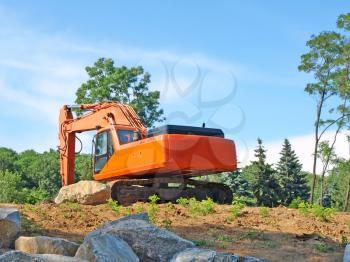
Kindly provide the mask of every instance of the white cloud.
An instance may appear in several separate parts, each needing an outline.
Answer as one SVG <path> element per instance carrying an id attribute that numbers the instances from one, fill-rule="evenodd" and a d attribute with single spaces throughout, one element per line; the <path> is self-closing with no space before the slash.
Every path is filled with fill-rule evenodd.
<path id="1" fill-rule="evenodd" d="M 303 170 L 312 172 L 313 164 L 314 134 L 306 134 L 308 135 L 299 136 L 288 138 L 292 146 L 292 148 L 296 153 L 300 161 L 303 165 Z M 276 164 L 280 157 L 280 152 L 282 147 L 283 139 L 276 141 L 271 141 L 263 142 L 264 146 L 267 151 L 267 162 L 272 164 Z M 251 144 L 247 147 L 243 147 L 238 144 L 238 156 L 243 167 L 252 161 L 255 160 L 254 153 L 254 149 L 256 148 L 256 144 Z M 342 158 L 349 159 L 349 146 L 346 137 L 347 133 L 340 133 L 337 138 L 335 146 L 335 151 L 338 156 Z M 332 142 L 335 133 L 334 131 L 330 131 L 325 133 L 322 140 L 327 140 Z M 318 163 L 317 172 L 320 173 L 322 169 L 321 164 L 322 163 Z"/>

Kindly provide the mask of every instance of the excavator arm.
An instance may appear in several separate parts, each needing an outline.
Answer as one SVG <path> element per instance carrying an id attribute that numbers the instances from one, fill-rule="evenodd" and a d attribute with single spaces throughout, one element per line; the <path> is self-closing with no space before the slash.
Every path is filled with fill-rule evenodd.
<path id="1" fill-rule="evenodd" d="M 139 132 L 143 138 L 146 137 L 146 129 L 132 107 L 127 105 L 111 102 L 102 102 L 104 103 L 92 104 L 84 104 L 71 106 L 67 105 L 63 106 L 60 111 L 59 122 L 59 134 L 60 170 L 62 181 L 62 185 L 68 185 L 75 182 L 75 175 L 74 171 L 75 167 L 75 145 L 76 133 L 80 133 L 85 131 L 98 130 L 96 131 L 109 129 L 111 132 L 113 141 L 116 146 L 120 144 L 118 140 L 117 131 L 117 126 L 121 126 L 135 130 Z M 85 112 L 83 115 L 74 117 L 72 109 L 78 109 Z"/>

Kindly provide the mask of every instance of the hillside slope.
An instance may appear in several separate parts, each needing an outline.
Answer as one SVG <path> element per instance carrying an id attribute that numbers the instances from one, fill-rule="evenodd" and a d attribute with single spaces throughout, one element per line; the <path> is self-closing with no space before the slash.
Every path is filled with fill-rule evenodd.
<path id="1" fill-rule="evenodd" d="M 343 249 L 341 244 L 350 238 L 350 214 L 340 212 L 333 215 L 329 221 L 322 221 L 311 215 L 302 215 L 298 210 L 282 207 L 270 209 L 245 207 L 237 218 L 232 217 L 231 206 L 227 205 L 215 205 L 214 212 L 206 215 L 195 212 L 188 207 L 170 204 L 161 204 L 152 209 L 149 204 L 137 203 L 129 207 L 114 207 L 118 212 L 113 211 L 111 205 L 107 204 L 95 206 L 88 206 L 72 203 L 57 205 L 50 203 L 36 205 L 15 205 L 22 213 L 23 230 L 22 235 L 46 235 L 63 237 L 70 240 L 81 242 L 86 234 L 105 222 L 113 220 L 128 214 L 149 211 L 154 215 L 154 221 L 158 226 L 165 227 L 183 237 L 194 241 L 198 246 L 207 247 L 221 251 L 254 256 L 274 261 L 342 261 Z M 0 205 L 1 207 L 10 205 Z"/>

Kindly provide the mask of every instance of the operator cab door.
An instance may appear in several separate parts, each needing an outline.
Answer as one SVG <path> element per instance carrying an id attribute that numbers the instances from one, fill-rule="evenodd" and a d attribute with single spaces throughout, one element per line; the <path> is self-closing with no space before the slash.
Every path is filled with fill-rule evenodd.
<path id="1" fill-rule="evenodd" d="M 106 164 L 109 159 L 113 154 L 114 150 L 113 149 L 112 137 L 110 132 L 111 131 L 107 130 L 97 134 L 94 139 L 95 150 L 94 151 L 94 173 L 96 174 L 100 172 Z"/>

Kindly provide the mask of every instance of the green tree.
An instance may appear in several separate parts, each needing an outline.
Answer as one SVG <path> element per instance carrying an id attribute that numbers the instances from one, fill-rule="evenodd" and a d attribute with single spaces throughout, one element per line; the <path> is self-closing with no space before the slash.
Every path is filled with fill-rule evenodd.
<path id="1" fill-rule="evenodd" d="M 75 162 L 75 173 L 77 181 L 84 180 L 91 180 L 93 179 L 92 174 L 93 174 L 92 165 L 92 156 L 89 154 L 78 154 L 80 155 L 76 155 Z"/>
<path id="2" fill-rule="evenodd" d="M 0 150 L 0 171 L 4 171 L 7 170 L 13 172 L 15 172 L 17 169 L 15 163 L 18 158 L 18 154 L 14 150 L 7 148 L 1 147 Z"/>
<path id="3" fill-rule="evenodd" d="M 126 66 L 116 67 L 113 60 L 109 58 L 100 58 L 94 64 L 94 66 L 85 68 L 90 78 L 87 82 L 83 83 L 78 89 L 76 93 L 76 103 L 93 103 L 107 101 L 113 101 L 128 104 L 133 107 L 141 119 L 142 119 L 145 126 L 150 127 L 156 122 L 160 122 L 164 120 L 163 114 L 163 110 L 159 108 L 160 91 L 149 91 L 150 74 L 144 71 L 143 67 L 140 66 L 127 68 Z"/>
<path id="4" fill-rule="evenodd" d="M 326 140 L 319 143 L 319 145 L 317 157 L 321 160 L 322 164 L 321 184 L 320 187 L 320 197 L 319 201 L 322 206 L 325 190 L 325 183 L 324 178 L 326 173 L 328 172 L 329 164 L 336 161 L 337 157 L 334 151 L 334 145 L 335 141 L 330 147 L 329 141 Z"/>
<path id="5" fill-rule="evenodd" d="M 285 139 L 280 154 L 281 156 L 276 169 L 278 173 L 281 189 L 281 195 L 282 203 L 287 207 L 293 200 L 299 197 L 305 201 L 309 196 L 309 188 L 307 182 L 306 174 L 302 170 L 302 166 L 299 161 L 297 156 L 292 148 L 290 143 L 288 139 Z"/>
<path id="6" fill-rule="evenodd" d="M 255 156 L 257 160 L 252 162 L 253 169 L 251 168 L 253 178 L 252 183 L 252 188 L 253 194 L 257 200 L 257 205 L 261 206 L 265 206 L 272 207 L 276 206 L 280 200 L 280 188 L 277 180 L 275 171 L 270 164 L 266 163 L 266 151 L 263 146 L 262 141 L 259 137 L 258 139 L 258 146 L 255 151 Z"/>
<path id="7" fill-rule="evenodd" d="M 0 203 L 17 203 L 21 202 L 21 196 L 20 192 L 22 188 L 22 183 L 21 177 L 18 173 L 9 171 L 10 170 L 0 170 Z"/>
<path id="8" fill-rule="evenodd" d="M 301 56 L 301 63 L 298 68 L 302 71 L 313 74 L 316 82 L 307 84 L 305 91 L 316 98 L 315 140 L 314 147 L 313 176 L 311 189 L 310 202 L 313 203 L 316 178 L 316 174 L 317 158 L 319 146 L 318 145 L 324 133 L 334 125 L 339 125 L 333 140 L 335 141 L 337 136 L 346 123 L 349 123 L 349 114 L 350 110 L 348 104 L 350 97 L 350 39 L 348 34 L 350 29 L 350 14 L 348 13 L 339 16 L 337 20 L 337 27 L 342 32 L 328 31 L 322 32 L 316 36 L 312 36 L 307 45 L 310 49 L 308 53 Z M 327 102 L 332 98 L 332 104 Z M 332 106 L 327 108 L 327 104 Z"/>
<path id="9" fill-rule="evenodd" d="M 234 197 L 246 197 L 250 198 L 254 196 L 253 195 L 251 191 L 251 187 L 248 181 L 243 177 L 240 169 L 237 169 L 236 171 L 223 174 L 221 177 L 221 181 L 224 183 L 229 186 L 233 193 Z"/>

